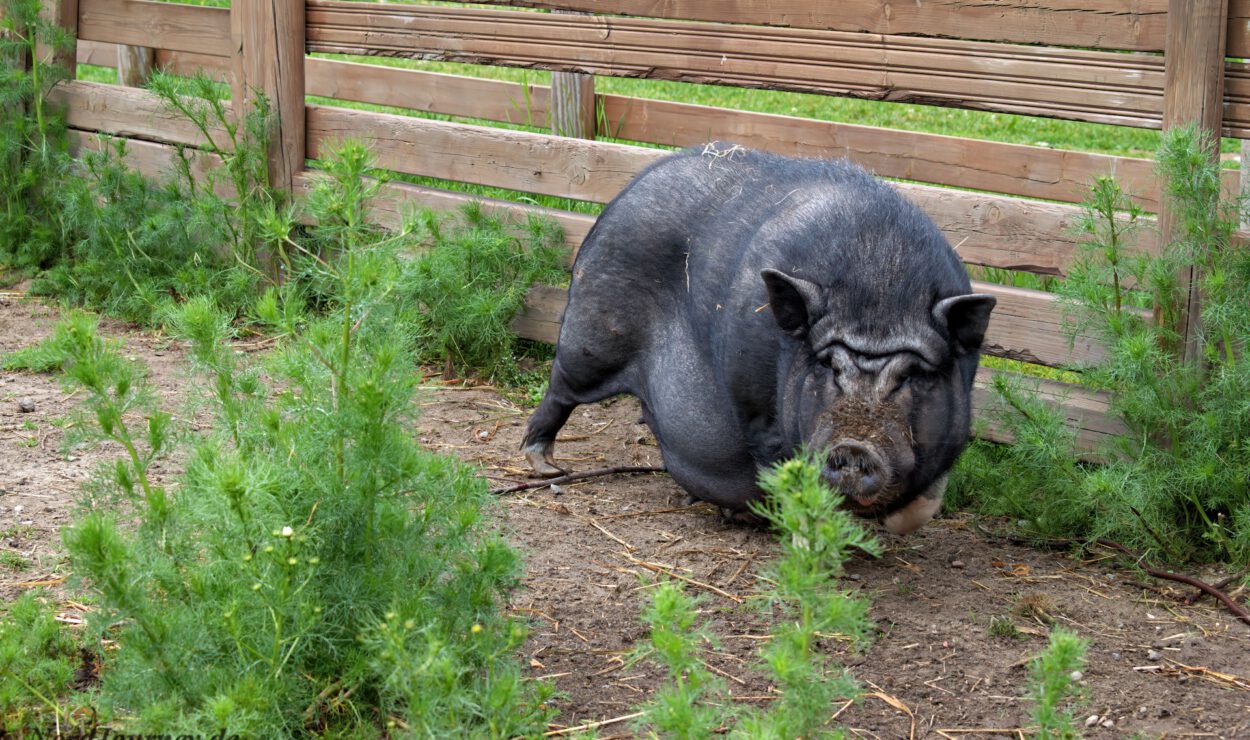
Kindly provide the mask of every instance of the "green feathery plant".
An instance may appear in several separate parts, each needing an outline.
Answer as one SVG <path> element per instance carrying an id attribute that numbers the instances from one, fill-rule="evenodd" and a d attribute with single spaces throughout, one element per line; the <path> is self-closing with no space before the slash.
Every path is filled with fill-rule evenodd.
<path id="1" fill-rule="evenodd" d="M 0 265 L 30 271 L 51 265 L 60 257 L 63 244 L 57 196 L 70 164 L 63 116 L 47 99 L 53 87 L 66 78 L 65 69 L 39 57 L 40 48 L 62 50 L 72 41 L 65 31 L 41 16 L 41 0 L 0 0 L 0 197 L 5 202 L 0 217 Z"/>
<path id="2" fill-rule="evenodd" d="M 114 346 L 81 326 L 58 330 L 71 349 L 63 366 L 73 382 L 88 390 L 97 434 L 119 442 L 126 453 L 97 485 L 127 502 L 127 517 L 91 510 L 64 535 L 74 568 L 98 596 L 95 633 L 118 642 L 101 673 L 101 711 L 131 731 L 227 729 L 244 736 L 286 737 L 311 734 L 511 737 L 539 732 L 549 713 L 544 685 L 523 682 L 514 654 L 526 631 L 500 608 L 518 578 L 519 558 L 485 517 L 492 500 L 482 480 L 464 463 L 423 451 L 413 438 L 414 334 L 403 329 L 401 308 L 391 299 L 402 270 L 396 255 L 407 235 L 379 235 L 350 214 L 364 209 L 319 209 L 369 196 L 358 176 L 368 157 L 358 144 L 330 158 L 309 202 L 322 239 L 338 238 L 338 249 L 324 255 L 299 252 L 320 271 L 326 304 L 320 317 L 286 310 L 281 290 L 270 294 L 264 312 L 275 322 L 298 316 L 264 370 L 246 364 L 230 345 L 232 322 L 207 296 L 194 297 L 169 312 L 170 327 L 187 341 L 216 418 L 211 433 L 190 440 L 185 473 L 162 485 L 151 476 L 151 461 L 168 450 L 170 417 L 144 399 L 142 373 L 119 357 Z"/>
<path id="3" fill-rule="evenodd" d="M 1050 635 L 1048 648 L 1029 663 L 1029 684 L 1028 697 L 1031 702 L 1031 717 L 1038 730 L 1032 736 L 1037 740 L 1070 740 L 1081 736 L 1075 726 L 1071 708 L 1064 707 L 1084 694 L 1079 682 L 1089 644 L 1076 634 L 1062 628 L 1055 628 Z"/>
<path id="4" fill-rule="evenodd" d="M 560 283 L 566 279 L 562 233 L 553 221 L 531 217 L 521 229 L 511 225 L 503 217 L 487 211 L 477 201 L 464 206 L 458 219 L 440 218 L 432 212 L 423 213 L 422 222 L 431 248 L 415 256 L 405 267 L 398 292 L 409 305 L 410 318 L 420 341 L 422 363 L 442 363 L 448 375 L 476 370 L 486 377 L 508 380 L 517 376 L 516 356 L 518 341 L 510 323 L 523 304 L 526 293 L 534 283 Z"/>
<path id="5" fill-rule="evenodd" d="M 55 618 L 54 609 L 42 593 L 30 591 L 0 609 L 0 736 L 33 736 L 50 727 L 60 726 L 67 734 L 75 725 L 76 710 L 87 705 L 91 698 L 89 693 L 74 693 L 77 669 L 82 659 L 82 646 Z"/>
<path id="6" fill-rule="evenodd" d="M 974 449 L 963 467 L 993 510 L 1025 519 L 1041 534 L 1060 537 L 1111 538 L 1138 549 L 1154 550 L 1170 558 L 1223 558 L 1241 562 L 1250 557 L 1250 361 L 1244 352 L 1250 339 L 1250 251 L 1232 241 L 1244 204 L 1221 196 L 1218 164 L 1210 157 L 1215 143 L 1189 127 L 1165 133 L 1158 160 L 1165 195 L 1175 215 L 1175 236 L 1156 256 L 1135 248 L 1134 236 L 1142 225 L 1141 214 L 1110 177 L 1096 181 L 1080 225 L 1085 238 L 1072 271 L 1060 287 L 1073 331 L 1095 335 L 1108 347 L 1105 359 L 1082 370 L 1084 383 L 1109 393 L 1112 413 L 1129 431 L 1100 452 L 1101 464 L 1079 463 L 1071 456 L 1073 433 L 1063 428 L 1064 419 L 1021 387 L 996 380 L 1000 421 L 1016 435 L 1015 444 L 997 450 Z M 1195 288 L 1203 296 L 1195 342 L 1197 359 L 1189 359 L 1176 328 L 1189 303 L 1189 291 L 1179 276 L 1195 268 Z"/>
<path id="7" fill-rule="evenodd" d="M 223 85 L 200 71 L 188 78 L 161 73 L 152 75 L 148 88 L 161 98 L 170 110 L 192 124 L 202 136 L 201 150 L 220 159 L 220 167 L 196 169 L 199 152 L 178 146 L 176 165 L 178 189 L 183 197 L 195 203 L 198 219 L 206 224 L 216 224 L 227 232 L 226 248 L 237 266 L 244 270 L 257 271 L 261 262 L 284 258 L 286 240 L 295 227 L 294 210 L 286 193 L 270 186 L 267 148 L 277 118 L 267 97 L 257 92 L 251 100 L 246 114 L 237 119 L 227 108 L 223 96 L 228 94 Z"/>
<path id="8" fill-rule="evenodd" d="M 724 684 L 711 675 L 697 657 L 700 645 L 707 639 L 705 627 L 698 624 L 696 603 L 673 584 L 661 584 L 643 618 L 650 626 L 649 643 L 639 653 L 662 663 L 668 670 L 670 683 L 660 689 L 646 710 L 645 722 L 661 734 L 679 737 L 704 737 L 713 729 L 736 720 L 732 734 L 739 737 L 809 737 L 837 731 L 829 725 L 829 709 L 838 698 L 855 696 L 858 691 L 854 680 L 821 649 L 821 640 L 844 639 L 860 649 L 867 644 L 871 630 L 867 601 L 841 590 L 838 580 L 853 549 L 878 556 L 881 547 L 848 512 L 838 508 L 842 498 L 821 481 L 817 464 L 799 457 L 779 464 L 761 474 L 760 485 L 768 495 L 756 509 L 779 532 L 781 555 L 763 577 L 767 586 L 757 599 L 762 611 L 773 618 L 773 637 L 761 651 L 761 667 L 778 687 L 782 696 L 766 711 L 732 708 Z"/>

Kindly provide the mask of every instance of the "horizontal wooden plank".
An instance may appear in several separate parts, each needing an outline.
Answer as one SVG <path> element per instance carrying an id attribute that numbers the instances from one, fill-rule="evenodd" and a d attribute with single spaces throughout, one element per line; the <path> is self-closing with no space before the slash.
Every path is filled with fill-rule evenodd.
<path id="1" fill-rule="evenodd" d="M 1050 366 L 1069 366 L 1093 363 L 1105 358 L 1105 348 L 1096 340 L 1088 336 L 1079 336 L 1070 344 L 1065 332 L 1064 314 L 1057 296 L 1044 292 L 973 281 L 973 291 L 995 295 L 997 300 L 983 346 L 983 351 L 990 355 Z"/>
<path id="2" fill-rule="evenodd" d="M 126 138 L 126 151 L 123 161 L 134 170 L 150 178 L 164 180 L 175 175 L 176 149 L 172 145 Z M 71 151 L 78 153 L 84 151 L 95 151 L 118 140 L 118 137 L 92 132 L 70 129 L 69 136 Z M 219 156 L 197 150 L 187 150 L 186 154 L 192 174 L 198 179 L 203 179 L 211 171 L 220 167 L 222 162 Z M 228 177 L 219 177 L 216 183 L 215 193 L 223 197 L 233 197 L 234 191 Z"/>
<path id="3" fill-rule="evenodd" d="M 229 15 L 229 9 L 144 0 L 80 0 L 78 34 L 79 40 L 118 43 L 228 57 L 232 54 Z"/>
<path id="4" fill-rule="evenodd" d="M 991 318 L 983 349 L 986 354 L 1040 364 L 1054 366 L 1096 361 L 1104 356 L 1104 349 L 1090 337 L 1077 337 L 1071 349 L 1064 334 L 1062 312 L 1055 297 L 1049 294 L 985 283 L 974 282 L 974 291 L 996 295 L 998 302 Z M 550 342 L 556 341 L 566 300 L 566 290 L 562 288 L 544 287 L 531 292 L 514 328 L 528 338 Z"/>
<path id="5" fill-rule="evenodd" d="M 1152 160 L 1088 153 L 857 125 L 622 96 L 606 95 L 601 97 L 609 132 L 615 138 L 685 147 L 712 140 L 730 141 L 747 146 L 796 156 L 846 157 L 881 176 L 1065 202 L 1084 201 L 1095 176 L 1114 174 L 1141 205 L 1154 212 L 1158 207 L 1159 190 Z"/>
<path id="6" fill-rule="evenodd" d="M 483 4 L 592 12 L 609 12 L 621 15 L 828 30 L 940 37 L 1123 50 L 1161 51 L 1165 40 L 1167 1 L 1161 0 L 999 0 L 995 2 L 971 3 L 948 0 L 897 3 L 886 0 L 840 0 L 836 3 L 822 3 L 809 0 L 737 0 L 733 2 L 710 3 L 699 0 L 615 0 L 607 8 L 601 0 L 480 0 Z"/>
<path id="7" fill-rule="evenodd" d="M 558 138 L 536 133 L 434 121 L 323 106 L 308 106 L 309 153 L 315 157 L 324 142 L 355 136 L 370 143 L 381 167 L 407 173 L 603 203 L 615 196 L 639 170 L 666 152 L 612 143 Z M 1057 275 L 1064 274 L 1073 259 L 1075 239 L 1071 227 L 1080 210 L 1074 205 L 1041 202 L 900 182 L 897 187 L 931 216 L 967 263 Z M 1142 249 L 1157 249 L 1157 242 L 1148 231 L 1142 233 Z"/>
<path id="8" fill-rule="evenodd" d="M 49 96 L 51 102 L 65 107 L 68 126 L 85 131 L 96 131 L 136 139 L 189 145 L 198 147 L 206 145 L 206 140 L 200 130 L 181 114 L 171 111 L 158 96 L 143 89 L 76 80 L 60 85 L 53 89 Z M 228 137 L 221 127 L 211 127 L 209 131 L 220 149 L 225 151 L 230 149 Z"/>
<path id="9" fill-rule="evenodd" d="M 401 182 L 391 182 L 384 185 L 378 198 L 370 207 L 369 220 L 386 228 L 395 229 L 402 224 L 406 213 L 414 208 L 428 208 L 436 210 L 457 210 L 471 202 L 479 203 L 487 211 L 497 213 L 521 221 L 532 215 L 553 220 L 562 228 L 566 244 L 569 248 L 571 261 L 573 252 L 585 237 L 595 220 L 594 216 L 488 198 L 473 197 L 462 193 Z M 296 193 L 300 196 L 311 188 L 318 174 L 313 170 L 307 170 L 296 177 Z"/>
<path id="10" fill-rule="evenodd" d="M 560 197 L 606 202 L 624 187 L 637 171 L 667 152 L 626 145 L 556 137 L 533 133 L 312 105 L 307 108 L 309 157 L 319 157 L 326 143 L 351 137 L 363 139 L 372 146 L 380 167 L 407 173 L 506 188 Z"/>
<path id="11" fill-rule="evenodd" d="M 386 228 L 396 228 L 402 223 L 405 212 L 413 208 L 427 207 L 437 210 L 455 210 L 472 201 L 480 203 L 486 210 L 498 212 L 522 221 L 531 215 L 552 219 L 563 228 L 566 243 L 571 248 L 581 243 L 594 221 L 593 216 L 492 199 L 472 198 L 464 194 L 393 181 L 383 186 L 383 192 L 369 210 L 369 220 Z M 136 171 L 154 179 L 163 180 L 175 174 L 176 152 L 172 145 L 126 138 L 126 155 L 123 160 Z M 69 135 L 71 152 L 95 151 L 119 138 L 109 135 L 71 129 Z M 215 155 L 197 150 L 187 150 L 193 175 L 202 179 L 208 172 L 221 166 L 221 159 Z M 310 188 L 317 172 L 307 170 L 296 177 L 296 196 L 301 197 Z M 217 192 L 225 198 L 234 195 L 227 178 L 219 178 Z"/>
<path id="12" fill-rule="evenodd" d="M 738 85 L 944 105 L 1141 126 L 1158 125 L 1162 101 L 1163 59 L 1156 55 L 1077 50 L 868 34 L 562 14 L 309 0 L 308 49 L 317 51 L 440 59 L 601 74 Z"/>
<path id="13" fill-rule="evenodd" d="M 845 157 L 885 177 L 1066 202 L 1082 202 L 1095 176 L 1113 174 L 1140 205 L 1154 212 L 1158 207 L 1158 183 L 1151 160 L 1003 143 L 615 95 L 599 95 L 612 138 L 681 147 L 719 140 L 795 156 Z M 311 95 L 538 127 L 547 127 L 550 87 L 314 58 L 306 59 L 307 92 Z M 211 73 L 228 73 L 227 59 L 160 50 L 156 65 L 181 75 L 203 68 Z M 115 45 L 88 41 L 79 45 L 79 62 L 115 67 Z M 1230 190 L 1236 186 L 1237 171 L 1226 172 Z"/>
<path id="14" fill-rule="evenodd" d="M 599 95 L 608 131 L 613 138 L 681 147 L 719 140 L 795 156 L 846 157 L 885 177 L 1068 202 L 1083 201 L 1095 176 L 1113 173 L 1142 206 L 1154 211 L 1158 206 L 1158 184 L 1153 161 L 880 128 L 616 95 Z M 550 87 L 312 58 L 307 61 L 308 92 L 312 95 L 546 128 Z"/>
<path id="15" fill-rule="evenodd" d="M 338 99 L 545 128 L 550 104 L 550 87 L 531 85 L 479 78 L 332 60 L 311 57 L 306 60 L 306 84 L 308 94 Z"/>
<path id="16" fill-rule="evenodd" d="M 189 76 L 199 71 L 204 71 L 215 79 L 226 79 L 231 74 L 229 57 L 161 49 L 156 49 L 153 67 L 176 75 Z M 113 68 L 117 67 L 117 50 L 118 44 L 105 42 L 80 40 L 76 46 L 78 63 Z"/>
<path id="17" fill-rule="evenodd" d="M 1071 384 L 1022 376 L 1018 373 L 981 367 L 977 373 L 972 401 L 979 436 L 990 441 L 1008 443 L 1014 441 L 1008 430 L 994 422 L 994 411 L 998 403 L 992 390 L 993 376 L 1002 374 L 1018 377 L 1025 388 L 1036 388 L 1039 397 L 1057 407 L 1063 412 L 1068 428 L 1076 431 L 1076 450 L 1087 453 L 1098 453 L 1105 450 L 1109 442 L 1128 433 L 1127 428 L 1110 413 L 1109 399 L 1106 394 Z"/>

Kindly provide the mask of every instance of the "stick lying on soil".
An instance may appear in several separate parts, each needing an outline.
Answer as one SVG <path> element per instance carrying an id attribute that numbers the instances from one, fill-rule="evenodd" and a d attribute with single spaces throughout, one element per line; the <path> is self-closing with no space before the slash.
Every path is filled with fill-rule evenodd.
<path id="1" fill-rule="evenodd" d="M 1097 539 L 1096 543 L 1125 554 L 1137 560 L 1139 565 L 1145 572 L 1154 577 L 1183 583 L 1197 588 L 1223 602 L 1227 609 L 1245 623 L 1250 625 L 1250 614 L 1226 594 L 1211 585 L 1188 576 L 1172 573 L 1143 564 L 1138 555 L 1119 543 L 1105 539 Z"/>
<path id="2" fill-rule="evenodd" d="M 568 483 L 594 477 L 621 474 L 648 473 L 662 473 L 667 471 L 664 467 L 642 466 L 621 466 L 587 471 L 551 478 L 523 483 L 507 487 L 491 490 L 492 494 L 500 495 L 513 493 L 521 491 Z"/>

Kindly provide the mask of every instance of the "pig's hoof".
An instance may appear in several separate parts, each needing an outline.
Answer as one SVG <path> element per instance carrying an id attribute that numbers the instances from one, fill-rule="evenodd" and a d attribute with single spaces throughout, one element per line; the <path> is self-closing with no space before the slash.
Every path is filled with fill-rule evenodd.
<path id="1" fill-rule="evenodd" d="M 525 456 L 536 475 L 543 478 L 552 478 L 566 475 L 567 471 L 555 465 L 552 446 L 547 446 L 536 445 L 525 449 Z"/>

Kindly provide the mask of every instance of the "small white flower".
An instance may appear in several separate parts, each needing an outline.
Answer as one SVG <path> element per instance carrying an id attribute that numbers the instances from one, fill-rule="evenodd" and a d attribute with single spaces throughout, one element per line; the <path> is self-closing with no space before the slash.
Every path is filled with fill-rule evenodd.
<path id="1" fill-rule="evenodd" d="M 281 531 L 281 535 L 284 537 L 292 537 L 294 533 L 292 527 L 288 526 L 284 526 Z"/>

